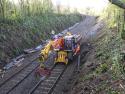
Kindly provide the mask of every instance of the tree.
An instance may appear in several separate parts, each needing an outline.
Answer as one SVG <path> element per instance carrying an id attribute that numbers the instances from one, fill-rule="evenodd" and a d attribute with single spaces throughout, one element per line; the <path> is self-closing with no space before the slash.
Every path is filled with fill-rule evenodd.
<path id="1" fill-rule="evenodd" d="M 5 6 L 6 0 L 0 0 L 0 14 L 3 20 L 5 19 Z"/>
<path id="2" fill-rule="evenodd" d="M 121 8 L 125 9 L 125 3 L 121 2 L 123 1 L 117 0 L 109 0 L 109 2 L 110 2 L 115 5 L 116 5 Z"/>

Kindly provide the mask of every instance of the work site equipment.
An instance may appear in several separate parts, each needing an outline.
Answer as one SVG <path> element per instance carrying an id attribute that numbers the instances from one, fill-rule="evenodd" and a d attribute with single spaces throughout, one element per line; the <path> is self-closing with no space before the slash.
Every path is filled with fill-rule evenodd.
<path id="1" fill-rule="evenodd" d="M 53 36 L 53 38 L 47 42 L 44 48 L 40 51 L 39 60 L 41 63 L 39 68 L 37 69 L 36 74 L 37 75 L 43 77 L 49 74 L 50 74 L 50 69 L 48 69 L 44 66 L 43 62 L 45 62 L 49 57 L 51 52 L 55 52 L 51 55 L 53 55 L 54 61 L 55 64 L 60 63 L 62 63 L 66 65 L 71 61 L 73 61 L 73 58 L 76 56 L 78 56 L 77 67 L 78 65 L 78 70 L 79 72 L 80 60 L 80 46 L 81 36 L 76 34 L 72 34 L 69 32 L 65 33 L 67 34 L 60 34 Z"/>
<path id="2" fill-rule="evenodd" d="M 51 54 L 51 51 L 55 51 L 56 53 L 55 57 L 54 58 L 55 62 L 54 60 L 54 63 L 60 63 L 69 64 L 67 63 L 71 60 L 73 60 L 73 56 L 77 55 L 80 51 L 80 42 L 81 38 L 80 35 L 79 35 L 68 33 L 67 32 L 65 36 L 61 36 L 55 35 L 56 38 L 52 40 L 49 41 L 44 48 L 45 49 L 42 49 L 40 53 L 39 60 L 42 62 L 46 61 L 49 55 L 50 52 Z"/>

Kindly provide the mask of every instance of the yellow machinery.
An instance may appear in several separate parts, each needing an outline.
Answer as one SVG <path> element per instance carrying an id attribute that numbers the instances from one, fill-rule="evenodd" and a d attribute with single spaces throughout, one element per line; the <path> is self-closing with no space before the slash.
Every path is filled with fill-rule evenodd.
<path id="1" fill-rule="evenodd" d="M 39 58 L 40 61 L 43 62 L 47 59 L 50 51 L 51 51 L 52 47 L 52 45 L 53 41 L 49 41 L 49 43 L 45 46 L 43 50 L 41 50 Z"/>
<path id="2" fill-rule="evenodd" d="M 55 63 L 62 62 L 66 64 L 68 64 L 68 55 L 66 51 L 57 51 L 57 57 L 55 59 Z"/>
<path id="3" fill-rule="evenodd" d="M 53 51 L 54 51 L 53 55 L 54 59 L 54 63 L 63 63 L 67 65 L 71 59 L 72 60 L 73 60 L 73 56 L 75 55 L 79 55 L 78 65 L 78 69 L 79 71 L 80 61 L 80 57 L 79 53 L 80 51 L 80 47 L 79 42 L 81 38 L 79 38 L 81 37 L 77 35 L 73 35 L 69 33 L 68 33 L 64 36 L 58 37 L 52 40 L 48 41 L 42 50 L 40 51 L 39 60 L 41 62 L 40 67 L 36 70 L 36 74 L 40 76 L 44 76 L 50 74 L 50 72 L 51 70 L 45 67 L 43 63 L 43 62 L 47 60 L 50 54 L 49 53 Z M 62 40 L 64 41 L 61 41 Z"/>
<path id="4" fill-rule="evenodd" d="M 43 50 L 41 50 L 39 58 L 40 62 L 43 62 L 47 60 L 48 56 L 50 51 L 54 49 L 53 48 L 52 45 L 54 41 L 49 41 L 49 43 L 45 46 Z M 68 56 L 66 51 L 62 50 L 53 50 L 56 52 L 55 63 L 60 63 L 58 62 L 62 63 L 61 62 L 65 64 L 68 64 Z"/>
<path id="5" fill-rule="evenodd" d="M 74 42 L 77 40 L 74 40 L 78 38 L 76 38 L 70 34 L 70 35 L 62 37 L 61 37 L 64 41 L 63 45 L 67 44 L 66 43 L 66 39 L 70 39 L 71 42 L 72 40 L 71 45 L 70 47 L 70 45 L 66 45 L 63 49 L 57 49 L 53 47 L 53 45 L 55 41 L 56 40 L 50 40 L 44 48 L 45 49 L 42 49 L 40 53 L 39 60 L 43 62 L 47 60 L 48 57 L 50 52 L 53 50 L 57 53 L 56 54 L 54 58 L 55 61 L 53 62 L 57 63 L 61 63 L 68 64 L 68 61 L 73 59 L 73 55 L 77 52 L 74 51 L 79 47 L 75 47 L 77 46 L 77 42 Z M 56 42 L 56 45 L 59 45 L 57 44 L 61 42 Z M 74 47 L 76 48 L 73 48 Z"/>

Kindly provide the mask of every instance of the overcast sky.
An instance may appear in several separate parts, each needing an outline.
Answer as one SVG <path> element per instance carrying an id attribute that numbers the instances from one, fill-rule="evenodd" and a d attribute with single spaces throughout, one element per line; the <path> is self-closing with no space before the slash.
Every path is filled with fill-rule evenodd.
<path id="1" fill-rule="evenodd" d="M 56 5 L 61 4 L 62 5 L 69 6 L 75 8 L 81 8 L 79 9 L 83 8 L 87 8 L 90 7 L 91 8 L 95 8 L 96 10 L 100 10 L 104 8 L 108 3 L 108 0 L 52 0 L 53 4 Z M 16 3 L 19 1 L 17 0 L 11 0 L 9 1 L 14 1 Z"/>
<path id="2" fill-rule="evenodd" d="M 103 7 L 107 5 L 108 1 L 109 0 L 52 0 L 53 4 L 56 5 L 60 4 L 63 5 L 70 5 L 72 7 L 82 7 L 80 8 L 85 7 Z"/>

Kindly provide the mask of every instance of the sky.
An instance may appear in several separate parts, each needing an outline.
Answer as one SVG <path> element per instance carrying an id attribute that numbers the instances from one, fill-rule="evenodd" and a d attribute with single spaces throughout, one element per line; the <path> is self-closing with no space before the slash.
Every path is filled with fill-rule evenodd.
<path id="1" fill-rule="evenodd" d="M 55 5 L 62 4 L 60 5 L 70 6 L 71 7 L 80 9 L 85 8 L 89 8 L 87 7 L 98 9 L 96 10 L 100 10 L 104 8 L 104 6 L 105 8 L 108 3 L 108 0 L 52 0 L 53 4 Z"/>
<path id="2" fill-rule="evenodd" d="M 70 6 L 72 8 L 82 9 L 85 8 L 83 9 L 90 7 L 88 8 L 92 8 L 98 11 L 102 10 L 105 6 L 106 8 L 107 3 L 108 5 L 108 0 L 52 0 L 52 2 L 55 6 L 59 4 L 66 6 Z M 9 1 L 14 1 L 16 3 L 19 1 L 17 0 L 11 0 Z"/>

